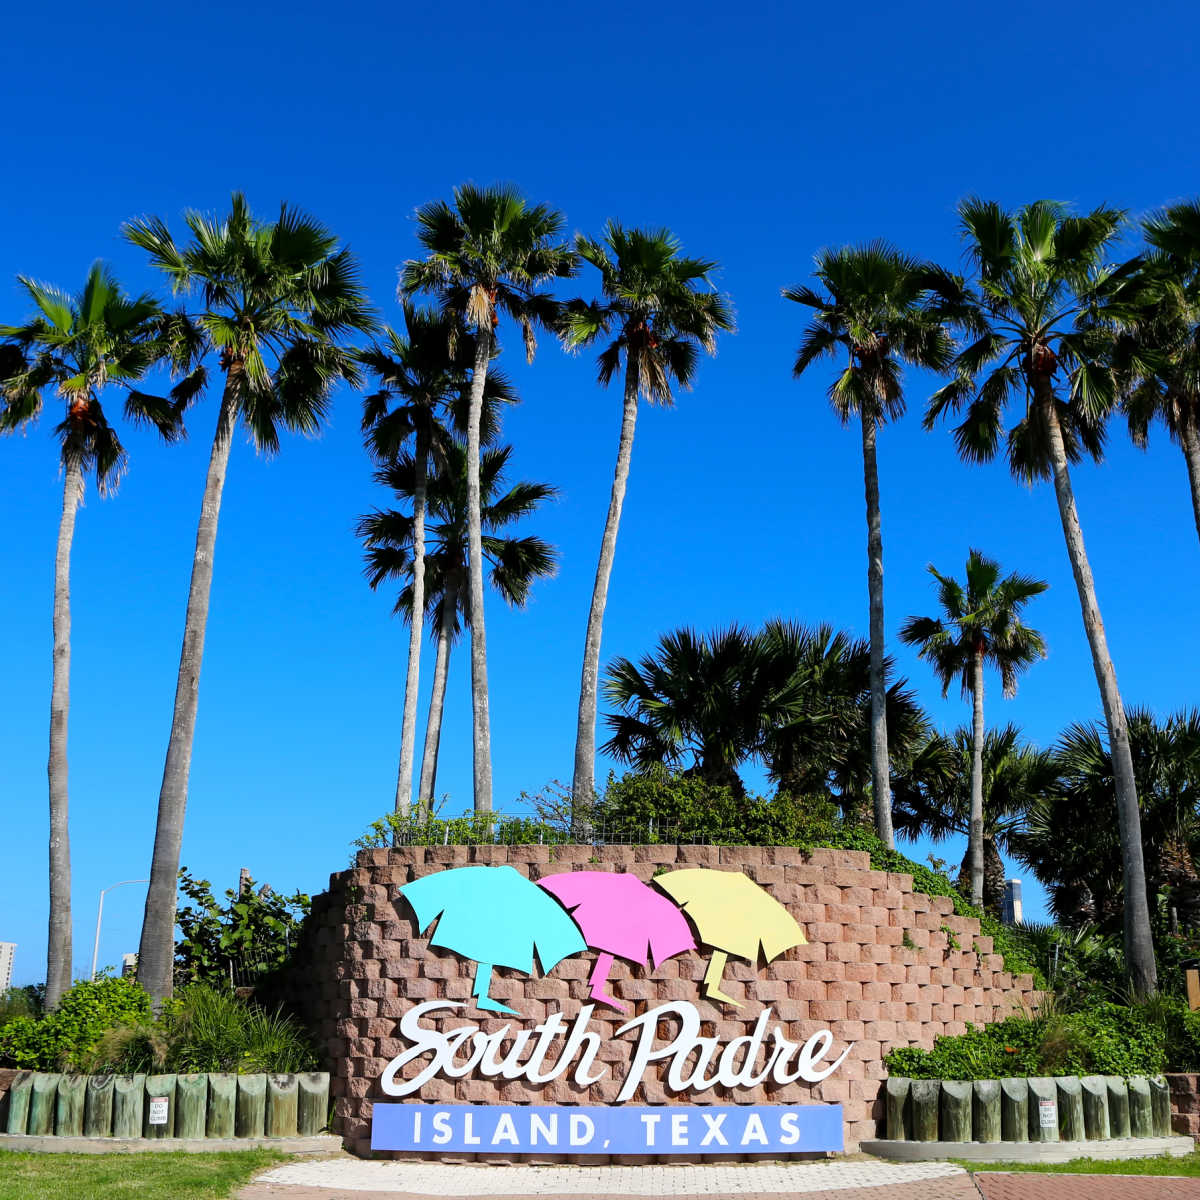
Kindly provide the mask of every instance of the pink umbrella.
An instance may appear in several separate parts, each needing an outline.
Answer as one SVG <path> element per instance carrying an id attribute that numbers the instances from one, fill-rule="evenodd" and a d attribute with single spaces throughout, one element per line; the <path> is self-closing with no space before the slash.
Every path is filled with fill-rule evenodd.
<path id="1" fill-rule="evenodd" d="M 631 874 L 600 871 L 578 871 L 549 875 L 539 880 L 540 885 L 556 897 L 571 914 L 590 948 L 599 951 L 590 979 L 590 997 L 624 1012 L 630 1008 L 604 991 L 615 956 L 641 964 L 649 957 L 655 969 L 669 957 L 697 948 L 689 924 L 675 904 Z"/>

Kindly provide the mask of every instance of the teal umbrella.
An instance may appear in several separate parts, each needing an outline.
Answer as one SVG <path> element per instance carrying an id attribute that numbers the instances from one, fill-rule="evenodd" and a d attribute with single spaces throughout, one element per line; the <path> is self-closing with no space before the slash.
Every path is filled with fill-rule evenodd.
<path id="1" fill-rule="evenodd" d="M 548 972 L 564 958 L 587 949 L 579 929 L 557 901 L 510 866 L 471 866 L 438 871 L 402 886 L 400 891 L 412 907 L 422 931 L 437 919 L 430 943 L 477 962 L 473 991 L 479 1010 L 517 1013 L 488 995 L 493 966 L 503 966 L 530 973 L 535 950 L 543 971 Z"/>

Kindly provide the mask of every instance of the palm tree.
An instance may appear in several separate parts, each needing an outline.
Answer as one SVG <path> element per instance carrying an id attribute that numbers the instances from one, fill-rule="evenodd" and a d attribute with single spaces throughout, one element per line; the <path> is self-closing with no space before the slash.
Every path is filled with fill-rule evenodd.
<path id="1" fill-rule="evenodd" d="M 961 294 L 974 340 L 955 358 L 955 378 L 932 397 L 924 424 L 929 429 L 943 413 L 967 405 L 966 417 L 954 430 L 960 456 L 969 461 L 989 461 L 999 451 L 1005 406 L 1015 393 L 1023 400 L 1020 418 L 1007 434 L 1011 473 L 1026 483 L 1052 478 L 1115 761 L 1126 902 L 1125 923 L 1126 955 L 1134 991 L 1141 996 L 1156 992 L 1156 970 L 1146 892 L 1137 794 L 1124 711 L 1102 621 L 1072 488 L 1070 466 L 1087 454 L 1098 462 L 1102 457 L 1106 419 L 1117 399 L 1110 323 L 1131 315 L 1122 298 L 1139 266 L 1136 260 L 1114 268 L 1105 264 L 1105 255 L 1120 230 L 1123 214 L 1103 207 L 1081 217 L 1071 216 L 1061 204 L 1040 200 L 1011 214 L 992 203 L 970 198 L 959 209 L 969 254 L 978 274 L 978 295 Z M 1062 384 L 1056 389 L 1055 376 L 1062 372 Z"/>
<path id="2" fill-rule="evenodd" d="M 565 223 L 561 214 L 543 205 L 529 205 L 514 187 L 503 185 L 481 189 L 469 184 L 454 189 L 454 205 L 435 200 L 417 211 L 418 239 L 427 252 L 425 259 L 406 261 L 401 272 L 401 293 L 407 297 L 421 291 L 435 294 L 445 312 L 454 315 L 476 337 L 467 431 L 469 588 L 471 640 L 475 812 L 491 812 L 492 799 L 489 705 L 486 662 L 480 484 L 481 419 L 484 389 L 501 313 L 515 319 L 522 328 L 527 360 L 533 362 L 536 325 L 556 326 L 560 306 L 549 294 L 537 290 L 543 283 L 575 273 L 575 255 L 558 241 Z"/>
<path id="3" fill-rule="evenodd" d="M 427 613 L 437 645 L 433 681 L 418 794 L 418 812 L 426 820 L 432 812 L 442 719 L 451 650 L 463 624 L 470 626 L 467 479 L 468 453 L 458 441 L 446 441 L 440 461 L 424 482 L 429 520 L 422 608 L 418 610 L 415 571 L 416 517 L 397 509 L 377 510 L 359 520 L 358 533 L 365 547 L 365 574 L 372 589 L 390 580 L 403 582 L 393 611 L 419 629 L 423 622 L 412 619 L 415 612 Z M 509 606 L 524 607 L 534 580 L 553 576 L 557 563 L 556 549 L 538 537 L 503 536 L 501 532 L 558 495 L 554 487 L 522 481 L 506 488 L 503 476 L 513 449 L 507 446 L 486 450 L 480 467 L 482 551 L 491 568 L 491 585 Z M 412 453 L 395 457 L 376 472 L 377 481 L 390 488 L 401 502 L 415 501 L 420 467 Z"/>
<path id="4" fill-rule="evenodd" d="M 661 636 L 654 651 L 635 664 L 621 656 L 608 665 L 604 686 L 605 697 L 621 710 L 604 716 L 612 734 L 602 750 L 644 774 L 660 767 L 683 770 L 716 786 L 728 787 L 738 799 L 746 794 L 737 769 L 743 762 L 762 756 L 766 731 L 798 716 L 804 680 L 782 668 L 766 638 L 743 627 L 735 626 L 704 635 L 686 628 Z"/>
<path id="5" fill-rule="evenodd" d="M 1010 849 L 1048 888 L 1051 909 L 1059 920 L 1072 924 L 1097 922 L 1106 927 L 1120 922 L 1129 902 L 1122 886 L 1122 846 L 1114 828 L 1116 793 L 1114 763 L 1106 728 L 1098 723 L 1074 724 L 1063 733 L 1053 753 L 1059 786 L 1031 807 L 1010 837 Z M 1159 722 L 1147 709 L 1130 708 L 1125 716 L 1138 791 L 1147 868 L 1146 894 L 1149 899 L 1163 892 L 1188 925 L 1200 924 L 1200 877 L 1195 866 L 1200 850 L 1200 710 L 1182 710 Z"/>
<path id="6" fill-rule="evenodd" d="M 802 337 L 793 371 L 798 379 L 815 360 L 845 356 L 845 368 L 829 388 L 829 400 L 845 425 L 856 415 L 861 425 L 868 536 L 872 721 L 872 786 L 877 834 L 888 848 L 894 848 L 891 814 L 886 702 L 882 540 L 876 445 L 878 426 L 905 413 L 900 364 L 939 369 L 951 362 L 952 344 L 937 306 L 928 303 L 932 291 L 943 289 L 942 275 L 937 269 L 912 259 L 880 240 L 861 246 L 822 251 L 817 257 L 814 273 L 824 292 L 800 285 L 784 289 L 784 297 L 814 310 Z"/>
<path id="7" fill-rule="evenodd" d="M 382 339 L 358 355 L 362 363 L 377 380 L 380 389 L 364 399 L 362 425 L 368 451 L 377 464 L 392 462 L 411 439 L 414 445 L 413 536 L 411 572 L 412 606 L 417 612 L 425 611 L 425 550 L 426 482 L 430 465 L 445 466 L 451 436 L 444 421 L 453 416 L 458 432 L 465 435 L 469 386 L 468 369 L 474 361 L 474 337 L 468 334 L 458 335 L 456 317 L 403 302 L 405 333 L 385 328 Z M 415 621 L 410 627 L 395 811 L 407 812 L 411 800 L 422 625 Z M 513 402 L 517 399 L 505 377 L 492 369 L 485 385 L 482 441 L 486 444 L 495 435 L 495 406 L 502 401 Z"/>
<path id="8" fill-rule="evenodd" d="M 1052 752 L 1039 749 L 1022 740 L 1020 730 L 1012 724 L 985 732 L 981 754 L 979 779 L 983 796 L 982 834 L 983 880 L 980 899 L 970 898 L 973 905 L 999 913 L 1003 901 L 1005 873 L 1000 853 L 1022 817 L 1036 801 L 1053 793 L 1058 779 L 1058 768 Z M 950 737 L 934 734 L 921 756 L 925 765 L 897 784 L 894 814 L 897 832 L 912 839 L 923 835 L 936 842 L 951 836 L 970 836 L 974 822 L 976 743 L 975 729 L 962 726 Z M 969 845 L 960 870 L 959 887 L 965 894 L 974 890 L 973 847 Z"/>
<path id="9" fill-rule="evenodd" d="M 968 838 L 971 904 L 981 907 L 984 894 L 984 668 L 989 665 L 999 670 L 1006 699 L 1016 694 L 1018 676 L 1047 652 L 1041 634 L 1023 623 L 1020 615 L 1027 602 L 1047 589 L 1048 583 L 1014 573 L 1001 577 L 999 563 L 971 549 L 966 563 L 965 584 L 927 567 L 937 581 L 942 617 L 910 617 L 900 631 L 901 641 L 919 648 L 919 656 L 930 663 L 946 697 L 953 680 L 959 679 L 963 696 L 973 697 L 973 745 L 970 773 L 970 812 Z"/>
<path id="10" fill-rule="evenodd" d="M 768 622 L 760 635 L 778 691 L 789 681 L 788 705 L 782 706 L 765 722 L 761 754 L 769 775 L 781 791 L 796 797 L 822 796 L 837 803 L 847 818 L 863 823 L 864 806 L 870 810 L 871 750 L 871 691 L 869 643 L 824 624 L 812 628 L 793 621 L 775 620 Z M 906 765 L 927 734 L 928 723 L 904 679 L 890 682 L 893 662 L 885 656 L 886 712 L 890 759 Z M 873 812 L 864 823 L 874 826 Z"/>
<path id="11" fill-rule="evenodd" d="M 681 257 L 679 241 L 667 230 L 628 230 L 610 220 L 601 239 L 577 236 L 576 253 L 600 272 L 603 302 L 570 304 L 564 326 L 564 341 L 573 350 L 613 336 L 599 356 L 599 382 L 607 387 L 625 359 L 623 413 L 609 507 L 603 533 L 586 630 L 577 721 L 572 796 L 577 813 L 588 812 L 595 803 L 594 779 L 598 676 L 604 614 L 631 459 L 640 396 L 667 407 L 673 403 L 672 383 L 688 391 L 695 375 L 699 349 L 715 354 L 717 332 L 733 330 L 733 313 L 726 300 L 711 289 L 710 277 L 716 262 Z"/>
<path id="12" fill-rule="evenodd" d="M 1171 439 L 1181 447 L 1187 469 L 1195 524 L 1200 536 L 1200 200 L 1177 204 L 1143 222 L 1144 234 L 1153 251 L 1146 265 L 1146 303 L 1121 345 L 1126 354 L 1122 381 L 1123 401 L 1133 439 L 1141 447 L 1147 444 L 1150 424 L 1161 419 Z"/>
<path id="13" fill-rule="evenodd" d="M 50 908 L 45 1006 L 52 1011 L 72 981 L 71 882 L 68 819 L 68 768 L 67 753 L 70 668 L 70 560 L 77 510 L 84 496 L 86 476 L 90 473 L 101 497 L 114 492 L 127 466 L 127 456 L 118 434 L 101 407 L 100 395 L 108 384 L 129 388 L 155 363 L 170 352 L 170 320 L 151 296 L 127 297 L 108 268 L 96 262 L 77 296 L 21 276 L 19 282 L 38 311 L 25 325 L 0 327 L 0 335 L 9 339 L 0 382 L 0 432 L 12 432 L 36 418 L 51 389 L 65 404 L 63 420 L 56 426 L 64 484 L 55 561 L 52 686 L 48 771 L 50 822 L 49 859 Z M 127 420 L 153 425 L 168 443 L 182 435 L 183 405 L 155 403 L 135 391 L 124 406 Z"/>
<path id="14" fill-rule="evenodd" d="M 124 226 L 126 239 L 148 252 L 152 263 L 166 274 L 175 292 L 199 292 L 203 302 L 195 318 L 225 377 L 198 525 L 172 723 L 159 799 L 156 835 L 138 959 L 138 978 L 157 1003 L 171 994 L 177 878 L 219 513 L 232 441 L 239 419 L 244 422 L 258 451 L 269 456 L 279 449 L 279 426 L 309 435 L 319 432 L 337 381 L 360 382 L 354 355 L 340 343 L 348 335 L 377 328 L 352 256 L 323 225 L 285 204 L 273 223 L 255 219 L 241 194 L 233 194 L 229 216 L 218 221 L 193 211 L 184 216 L 193 241 L 179 247 L 161 218 L 142 218 Z M 207 383 L 207 366 L 203 361 L 174 388 L 175 398 L 197 395 Z"/>

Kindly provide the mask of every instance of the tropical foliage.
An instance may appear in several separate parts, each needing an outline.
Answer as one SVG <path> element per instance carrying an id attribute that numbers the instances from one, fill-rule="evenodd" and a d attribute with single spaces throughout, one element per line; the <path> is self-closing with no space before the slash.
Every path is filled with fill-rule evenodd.
<path id="1" fill-rule="evenodd" d="M 728 303 L 712 286 L 710 277 L 718 265 L 714 262 L 681 256 L 679 242 L 668 230 L 629 230 L 610 220 L 600 240 L 581 235 L 575 240 L 579 258 L 599 270 L 603 300 L 569 304 L 562 327 L 565 344 L 572 350 L 606 341 L 598 360 L 599 384 L 608 387 L 624 362 L 623 412 L 613 481 L 587 622 L 581 678 L 572 790 L 578 811 L 575 820 L 593 804 L 598 682 L 603 621 L 615 555 L 616 542 L 630 470 L 639 399 L 667 407 L 673 404 L 673 387 L 690 390 L 701 350 L 715 354 L 717 333 L 733 329 L 733 313 Z"/>
<path id="2" fill-rule="evenodd" d="M 215 384 L 220 392 L 196 538 L 139 956 L 139 974 L 160 1021 L 179 1017 L 167 1004 L 177 967 L 186 981 L 225 980 L 230 962 L 267 946 L 268 969 L 285 959 L 302 898 L 232 892 L 223 906 L 204 881 L 182 876 L 191 906 L 176 914 L 180 860 L 217 530 L 232 443 L 240 425 L 262 456 L 278 452 L 284 431 L 319 434 L 342 385 L 363 388 L 361 429 L 374 480 L 391 498 L 359 521 L 368 584 L 395 586 L 395 611 L 408 625 L 393 814 L 373 826 L 363 845 L 462 839 L 561 841 L 625 827 L 652 841 L 687 825 L 698 839 L 854 846 L 980 918 L 1012 963 L 1033 964 L 1067 996 L 1091 979 L 1115 996 L 1124 970 L 1135 998 L 1155 993 L 1158 955 L 1170 990 L 1200 948 L 1200 718 L 1192 709 L 1165 716 L 1122 703 L 1073 490 L 1072 469 L 1102 459 L 1116 411 L 1139 446 L 1161 425 L 1183 451 L 1200 533 L 1200 205 L 1179 202 L 1141 222 L 1144 251 L 1124 258 L 1125 215 L 1107 207 L 1079 215 L 1046 200 L 1012 210 L 972 197 L 958 208 L 968 267 L 963 278 L 878 240 L 819 252 L 810 281 L 783 291 L 807 315 L 792 368 L 798 377 L 830 359 L 828 397 L 837 416 L 860 427 L 867 532 L 867 633 L 780 618 L 705 632 L 678 627 L 637 659 L 635 645 L 601 665 L 602 636 L 641 400 L 666 406 L 697 380 L 699 362 L 733 326 L 732 302 L 715 288 L 716 260 L 691 258 L 667 229 L 609 223 L 568 243 L 564 215 L 508 186 L 465 186 L 416 210 L 417 256 L 401 265 L 398 323 L 381 327 L 350 251 L 322 224 L 290 205 L 262 220 L 237 192 L 223 217 L 187 212 L 181 243 L 159 217 L 137 218 L 123 228 L 185 305 L 173 313 L 154 295 L 128 296 L 99 263 L 75 296 L 20 276 L 32 316 L 0 329 L 0 433 L 22 429 L 54 402 L 63 494 L 55 566 L 50 757 L 50 926 L 46 1007 L 53 1011 L 71 982 L 66 750 L 70 656 L 70 551 L 87 478 L 109 495 L 128 464 L 109 397 L 122 394 L 125 418 L 175 441 L 190 408 Z M 541 329 L 571 352 L 597 348 L 600 385 L 622 378 L 622 423 L 587 618 L 571 784 L 536 802 L 532 816 L 493 813 L 484 583 L 517 608 L 558 565 L 555 547 L 514 527 L 560 493 L 552 483 L 505 482 L 520 450 L 501 437 L 501 412 L 517 395 L 495 364 L 506 322 L 517 324 L 529 362 Z M 1017 481 L 1052 484 L 1103 710 L 1103 723 L 1075 720 L 1052 748 L 1034 746 L 1016 725 L 986 727 L 984 671 L 998 669 L 1006 696 L 1045 647 L 1023 610 L 1046 585 L 970 551 L 963 580 L 936 572 L 939 612 L 909 619 L 898 635 L 931 665 L 944 694 L 956 679 L 973 701 L 970 730 L 937 731 L 889 656 L 884 613 L 879 431 L 903 415 L 916 369 L 944 376 L 925 409 L 927 430 L 949 418 L 958 455 L 971 464 L 1004 455 Z M 474 814 L 440 818 L 434 798 L 452 647 L 470 629 Z M 1005 855 L 1046 883 L 1057 926 L 1009 932 L 996 924 Z M 957 886 L 895 853 L 893 835 L 967 839 Z M 16 1038 L 61 1059 L 66 1043 L 38 1014 L 10 1011 Z M 608 700 L 606 754 L 630 770 L 595 795 L 597 694 Z M 418 699 L 426 628 L 435 646 L 431 694 L 417 776 Z M 582 265 L 594 269 L 591 297 L 558 294 Z"/>
<path id="3" fill-rule="evenodd" d="M 977 906 L 983 906 L 985 873 L 983 769 L 985 742 L 984 694 L 985 667 L 992 666 L 1000 672 L 1004 696 L 1010 698 L 1016 693 L 1018 675 L 1046 653 L 1042 635 L 1022 622 L 1019 615 L 1026 604 L 1049 585 L 1014 573 L 1002 578 L 998 563 L 971 549 L 966 565 L 965 584 L 939 573 L 931 565 L 928 569 L 937 581 L 941 617 L 910 617 L 900 631 L 900 640 L 918 647 L 920 656 L 930 662 L 946 696 L 952 681 L 959 680 L 964 697 L 970 694 L 973 704 L 972 749 L 970 772 L 970 814 L 968 824 L 968 852 L 971 900 Z"/>
<path id="4" fill-rule="evenodd" d="M 25 277 L 18 280 L 37 313 L 20 326 L 0 326 L 0 336 L 9 339 L 0 360 L 0 433 L 11 433 L 37 419 L 50 392 L 64 404 L 62 419 L 55 427 L 64 482 L 55 564 L 49 763 L 49 925 L 45 1006 L 54 1010 L 72 980 L 72 938 L 67 755 L 71 653 L 70 562 L 77 513 L 90 474 L 101 497 L 113 493 L 127 467 L 127 454 L 116 428 L 104 413 L 100 397 L 107 387 L 126 389 L 125 418 L 132 423 L 151 424 L 168 443 L 181 437 L 183 401 L 163 402 L 134 390 L 144 374 L 165 357 L 184 367 L 191 360 L 192 342 L 185 320 L 166 317 L 157 301 L 148 294 L 129 298 L 106 265 L 94 264 L 77 296 Z"/>
<path id="5" fill-rule="evenodd" d="M 1113 351 L 1113 325 L 1137 318 L 1137 259 L 1115 266 L 1109 260 L 1123 220 L 1122 212 L 1105 207 L 1077 217 L 1060 204 L 1040 200 L 1011 214 L 994 203 L 971 198 L 959 205 L 963 234 L 976 275 L 975 290 L 964 288 L 956 298 L 959 321 L 973 339 L 954 358 L 955 378 L 932 397 L 925 424 L 965 407 L 965 415 L 954 431 L 959 452 L 966 461 L 987 462 L 999 452 L 1006 408 L 1017 398 L 1019 416 L 1006 435 L 1010 472 L 1023 483 L 1052 480 L 1112 747 L 1126 889 L 1125 922 L 1126 957 L 1138 994 L 1151 995 L 1157 988 L 1149 909 L 1144 900 L 1144 871 L 1137 795 L 1124 712 L 1075 501 L 1070 468 L 1086 456 L 1098 462 L 1103 456 L 1105 421 L 1120 395 Z"/>
<path id="6" fill-rule="evenodd" d="M 350 252 L 316 220 L 284 204 L 276 221 L 255 219 L 241 193 L 233 194 L 229 215 L 220 221 L 194 211 L 184 217 L 192 241 L 180 247 L 161 218 L 143 218 L 127 223 L 124 233 L 168 279 L 173 292 L 198 296 L 199 306 L 191 316 L 200 335 L 187 371 L 160 405 L 185 406 L 205 391 L 213 357 L 224 381 L 198 525 L 171 728 L 158 803 L 158 817 L 138 961 L 139 977 L 157 1003 L 172 993 L 177 882 L 218 523 L 232 441 L 239 422 L 244 423 L 259 453 L 270 455 L 280 450 L 279 427 L 311 436 L 321 430 L 336 384 L 360 382 L 356 357 L 344 343 L 349 336 L 373 332 L 377 325 Z"/>

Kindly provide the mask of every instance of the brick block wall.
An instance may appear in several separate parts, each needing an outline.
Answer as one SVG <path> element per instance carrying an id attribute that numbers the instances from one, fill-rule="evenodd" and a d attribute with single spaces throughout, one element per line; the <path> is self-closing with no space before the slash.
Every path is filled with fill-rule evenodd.
<path id="1" fill-rule="evenodd" d="M 700 995 L 707 953 L 683 954 L 653 969 L 617 961 L 610 976 L 613 995 L 630 1003 L 636 1013 L 670 1000 L 690 1000 L 701 1010 L 702 1034 L 727 1039 L 750 1032 L 767 1004 L 791 1041 L 803 1041 L 823 1027 L 834 1035 L 833 1057 L 851 1042 L 854 1048 L 839 1070 L 820 1084 L 765 1085 L 756 1089 L 709 1089 L 698 1100 L 709 1103 L 842 1103 L 847 1150 L 874 1136 L 882 1111 L 883 1058 L 893 1046 L 930 1045 L 938 1034 L 955 1034 L 1038 1004 L 1031 976 L 1011 976 L 974 920 L 954 917 L 951 899 L 914 892 L 911 876 L 871 870 L 866 852 L 821 849 L 807 853 L 791 847 L 613 846 L 420 847 L 361 851 L 353 868 L 331 876 L 329 891 L 314 898 L 305 976 L 294 981 L 295 1000 L 317 1029 L 333 1076 L 336 1126 L 349 1150 L 368 1155 L 372 1102 L 386 1099 L 377 1082 L 388 1061 L 404 1049 L 397 1030 L 400 1015 L 414 1002 L 443 998 L 470 1002 L 474 964 L 426 943 L 397 887 L 428 873 L 469 864 L 513 865 L 531 878 L 573 869 L 630 871 L 648 883 L 661 868 L 700 866 L 744 872 L 792 912 L 809 940 L 764 967 L 730 957 L 723 989 L 744 1007 L 731 1009 Z M 547 977 L 496 968 L 491 994 L 521 1012 L 520 1018 L 481 1014 L 470 1005 L 445 1019 L 450 1028 L 473 1022 L 485 1031 L 531 1026 L 558 1009 L 569 1022 L 585 1002 L 593 952 L 559 962 Z M 579 1088 L 564 1076 L 538 1088 L 523 1081 L 434 1079 L 412 1100 L 509 1103 L 606 1103 L 616 1098 L 633 1044 L 627 1036 L 606 1044 L 601 1056 L 618 1068 L 590 1088 Z M 689 1103 L 664 1087 L 665 1062 L 651 1065 L 631 1103 Z M 598 1004 L 591 1028 L 612 1034 L 628 1017 Z"/>
<path id="2" fill-rule="evenodd" d="M 1172 1132 L 1189 1136 L 1195 1139 L 1200 1137 L 1200 1076 L 1193 1074 L 1167 1074 L 1167 1079 L 1171 1095 L 1172 1119 Z"/>

